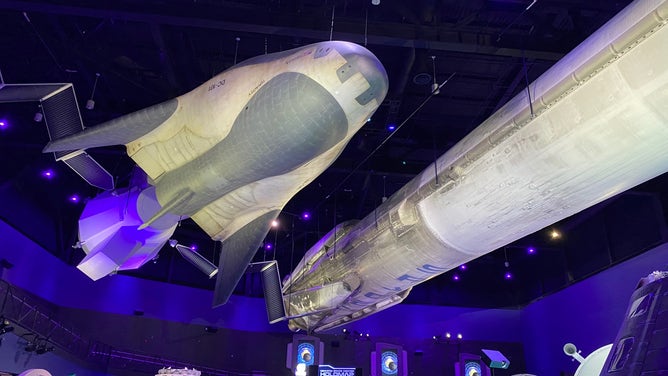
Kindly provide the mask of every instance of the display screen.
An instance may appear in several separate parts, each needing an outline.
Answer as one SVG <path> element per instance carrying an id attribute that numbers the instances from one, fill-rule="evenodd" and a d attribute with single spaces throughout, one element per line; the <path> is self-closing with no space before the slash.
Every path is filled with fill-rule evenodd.
<path id="1" fill-rule="evenodd" d="M 302 363 L 309 366 L 314 364 L 315 354 L 315 347 L 312 341 L 299 341 L 297 349 L 297 364 Z"/>
<path id="2" fill-rule="evenodd" d="M 465 373 L 464 376 L 481 376 L 482 374 L 482 368 L 480 363 L 476 361 L 466 361 L 464 364 L 464 369 Z"/>
<path id="3" fill-rule="evenodd" d="M 381 356 L 381 375 L 386 376 L 397 375 L 398 371 L 398 353 L 396 349 L 383 349 Z"/>

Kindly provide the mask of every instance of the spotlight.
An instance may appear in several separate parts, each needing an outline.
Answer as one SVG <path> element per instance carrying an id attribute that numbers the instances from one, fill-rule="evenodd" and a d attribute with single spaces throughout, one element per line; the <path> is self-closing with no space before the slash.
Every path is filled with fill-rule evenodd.
<path id="1" fill-rule="evenodd" d="M 265 245 L 265 249 L 267 250 L 271 250 L 273 247 L 271 243 L 266 243 Z"/>
<path id="2" fill-rule="evenodd" d="M 273 220 L 271 223 L 271 227 L 276 228 L 278 227 L 279 223 L 277 220 Z"/>
<path id="3" fill-rule="evenodd" d="M 455 281 L 459 281 L 460 279 L 460 278 L 456 273 L 453 277 L 454 282 Z"/>
<path id="4" fill-rule="evenodd" d="M 37 348 L 35 344 L 31 342 L 28 342 L 24 348 L 24 351 L 29 352 L 34 352 L 36 349 Z"/>
<path id="5" fill-rule="evenodd" d="M 80 199 L 80 197 L 78 195 L 74 194 L 75 195 L 71 195 L 68 199 L 69 202 L 74 203 L 79 203 Z"/>
<path id="6" fill-rule="evenodd" d="M 458 333 L 457 336 L 457 337 L 460 341 L 463 337 L 461 333 Z"/>
<path id="7" fill-rule="evenodd" d="M 393 131 L 396 129 L 396 125 L 392 124 L 389 124 L 387 127 L 388 131 L 392 132 Z"/>
<path id="8" fill-rule="evenodd" d="M 6 120 L 2 119 L 0 121 L 0 130 L 3 130 L 8 128 L 9 127 L 9 123 Z"/>
<path id="9" fill-rule="evenodd" d="M 14 327 L 9 324 L 11 324 L 9 320 L 3 319 L 2 319 L 0 323 L 0 335 L 10 332 L 14 331 Z"/>
<path id="10" fill-rule="evenodd" d="M 462 264 L 460 267 L 461 270 L 467 270 L 467 266 L 466 264 Z"/>
<path id="11" fill-rule="evenodd" d="M 49 180 L 55 177 L 55 174 L 53 170 L 49 169 L 42 171 L 41 176 L 46 179 Z"/>
<path id="12" fill-rule="evenodd" d="M 310 213 L 308 212 L 303 212 L 301 218 L 304 220 L 309 220 L 311 217 Z"/>
<path id="13" fill-rule="evenodd" d="M 509 271 L 504 274 L 504 278 L 507 280 L 511 280 L 513 277 L 511 273 L 511 271 L 510 273 Z"/>
<path id="14" fill-rule="evenodd" d="M 562 235 L 561 234 L 558 230 L 554 229 L 552 229 L 549 234 L 549 235 L 552 240 L 556 240 L 561 238 Z"/>
<path id="15" fill-rule="evenodd" d="M 445 336 L 448 340 L 449 339 L 451 338 L 451 333 L 447 332 L 446 331 Z"/>
<path id="16" fill-rule="evenodd" d="M 189 248 L 193 251 L 197 251 L 198 247 L 197 244 L 192 244 Z"/>
<path id="17" fill-rule="evenodd" d="M 527 253 L 530 254 L 530 255 L 535 253 L 536 251 L 534 247 L 530 247 L 527 249 Z"/>
<path id="18" fill-rule="evenodd" d="M 35 353 L 38 355 L 44 354 L 44 353 L 53 351 L 55 347 L 51 346 L 47 346 L 46 342 L 42 344 L 38 345 L 35 350 Z"/>

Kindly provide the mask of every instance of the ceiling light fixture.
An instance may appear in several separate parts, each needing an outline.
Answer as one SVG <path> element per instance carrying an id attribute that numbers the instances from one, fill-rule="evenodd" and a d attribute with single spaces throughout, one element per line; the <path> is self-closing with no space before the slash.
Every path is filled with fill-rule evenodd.
<path id="1" fill-rule="evenodd" d="M 14 331 L 14 328 L 11 324 L 9 320 L 2 318 L 4 319 L 0 319 L 0 335 L 10 332 Z"/>
<path id="2" fill-rule="evenodd" d="M 440 93 L 440 90 L 439 85 L 436 80 L 436 76 L 435 63 L 436 56 L 432 55 L 431 57 L 432 61 L 433 75 L 433 82 L 431 87 L 432 93 L 432 95 L 436 95 Z"/>
<path id="3" fill-rule="evenodd" d="M 53 170 L 49 169 L 42 171 L 41 176 L 46 179 L 49 180 L 53 179 L 55 176 L 55 174 Z"/>
<path id="4" fill-rule="evenodd" d="M 90 98 L 86 103 L 85 107 L 89 110 L 93 110 L 95 106 L 94 95 L 95 95 L 96 87 L 98 80 L 100 76 L 100 73 L 95 73 L 96 77 L 94 83 Z"/>

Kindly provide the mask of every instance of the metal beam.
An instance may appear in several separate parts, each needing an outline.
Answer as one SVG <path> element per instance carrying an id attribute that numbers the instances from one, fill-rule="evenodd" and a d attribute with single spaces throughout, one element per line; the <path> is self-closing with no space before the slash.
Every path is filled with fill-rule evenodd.
<path id="1" fill-rule="evenodd" d="M 320 30 L 282 25 L 266 25 L 237 22 L 188 16 L 179 16 L 157 13 L 140 12 L 122 9 L 104 9 L 92 7 L 73 6 L 41 2 L 14 1 L 8 0 L 0 3 L 0 9 L 45 13 L 119 20 L 146 23 L 152 23 L 175 26 L 213 29 L 238 32 L 325 40 L 329 39 L 329 30 Z M 359 43 L 367 42 L 373 45 L 427 49 L 431 50 L 501 56 L 518 57 L 524 56 L 528 58 L 552 61 L 556 61 L 565 55 L 559 53 L 544 51 L 535 51 L 476 44 L 448 42 L 435 40 L 415 39 L 411 36 L 405 38 L 377 35 L 365 35 L 358 32 L 340 31 L 335 30 L 336 38 Z M 400 28 L 401 24 L 387 23 L 388 28 L 394 25 Z"/>

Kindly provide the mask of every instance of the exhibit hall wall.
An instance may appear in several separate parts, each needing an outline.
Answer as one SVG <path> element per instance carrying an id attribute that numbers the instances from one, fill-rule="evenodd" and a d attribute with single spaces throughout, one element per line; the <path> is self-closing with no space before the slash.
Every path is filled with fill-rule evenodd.
<path id="1" fill-rule="evenodd" d="M 12 227 L 0 220 L 0 236 L 7 245 L 0 250 L 0 258 L 8 261 L 14 266 L 2 270 L 1 278 L 58 306 L 58 317 L 69 322 L 77 322 L 81 331 L 96 341 L 106 342 L 115 347 L 156 354 L 162 352 L 179 360 L 207 362 L 206 353 L 217 358 L 215 366 L 226 369 L 256 365 L 261 371 L 281 367 L 285 360 L 285 347 L 292 335 L 283 323 L 268 325 L 263 299 L 234 296 L 230 303 L 222 308 L 210 309 L 212 291 L 118 275 L 104 278 L 96 282 L 91 281 L 76 269 L 63 263 Z M 409 369 L 416 370 L 440 369 L 447 375 L 453 372 L 453 362 L 459 352 L 478 352 L 480 348 L 495 346 L 513 358 L 512 373 L 530 372 L 541 375 L 559 375 L 560 371 L 574 372 L 576 366 L 560 350 L 565 342 L 574 342 L 586 354 L 612 341 L 621 323 L 632 291 L 639 278 L 666 265 L 668 246 L 664 245 L 577 283 L 522 309 L 482 309 L 402 304 L 347 326 L 348 330 L 370 335 L 370 340 L 347 338 L 338 328 L 322 337 L 326 347 L 326 361 L 342 365 L 359 365 L 368 368 L 370 352 L 375 341 L 395 343 L 403 346 L 409 353 Z M 442 335 L 447 331 L 464 335 L 463 341 L 434 341 L 431 336 Z M 252 356 L 254 350 L 271 355 L 260 359 Z M 206 325 L 218 328 L 216 333 L 204 332 Z M 121 336 L 120 326 L 129 329 Z M 216 351 L 196 351 L 202 347 Z M 258 348 L 257 343 L 265 343 L 266 347 Z"/>
<path id="2" fill-rule="evenodd" d="M 528 372 L 543 376 L 558 376 L 562 371 L 574 373 L 578 366 L 578 362 L 572 362 L 570 357 L 565 356 L 562 350 L 564 344 L 570 342 L 576 345 L 584 356 L 603 346 L 613 342 L 625 317 L 630 298 L 640 278 L 644 277 L 655 270 L 668 270 L 668 244 L 663 244 L 651 250 L 574 284 L 567 288 L 528 305 L 521 312 L 524 345 Z"/>

